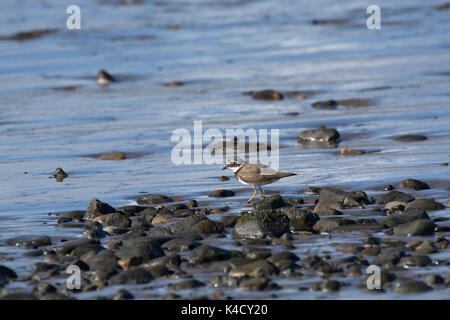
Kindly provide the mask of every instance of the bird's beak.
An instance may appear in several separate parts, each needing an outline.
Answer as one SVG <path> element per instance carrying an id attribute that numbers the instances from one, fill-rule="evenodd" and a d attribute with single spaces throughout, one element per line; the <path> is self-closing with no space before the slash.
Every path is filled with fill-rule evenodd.
<path id="1" fill-rule="evenodd" d="M 226 165 L 221 169 L 224 170 L 228 168 L 228 164 Z"/>

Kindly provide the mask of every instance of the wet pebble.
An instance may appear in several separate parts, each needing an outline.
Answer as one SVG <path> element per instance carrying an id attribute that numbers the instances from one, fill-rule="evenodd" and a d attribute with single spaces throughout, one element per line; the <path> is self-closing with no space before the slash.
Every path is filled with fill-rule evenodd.
<path id="1" fill-rule="evenodd" d="M 227 197 L 231 197 L 235 196 L 235 192 L 234 192 L 230 190 L 218 189 L 208 194 L 209 197 L 222 198 Z"/>
<path id="2" fill-rule="evenodd" d="M 53 175 L 53 177 L 58 181 L 56 182 L 61 182 L 66 178 L 69 176 L 67 174 L 62 168 L 58 167 L 55 171 Z"/>
<path id="3" fill-rule="evenodd" d="M 399 279 L 394 283 L 393 290 L 395 293 L 400 294 L 418 293 L 425 292 L 431 290 L 431 288 L 425 283 L 419 280 L 405 279 Z"/>
<path id="4" fill-rule="evenodd" d="M 393 228 L 393 234 L 397 236 L 426 236 L 433 235 L 434 233 L 434 223 L 428 220 L 420 219 L 422 220 L 418 220 L 408 223 L 399 225 L 399 226 Z"/>
<path id="5" fill-rule="evenodd" d="M 237 237 L 252 238 L 262 238 L 269 236 L 279 237 L 286 232 L 289 232 L 289 220 L 287 216 L 283 214 L 272 211 L 256 211 L 243 213 L 237 221 L 232 233 Z"/>
<path id="6" fill-rule="evenodd" d="M 339 133 L 336 129 L 332 128 L 321 128 L 317 129 L 301 131 L 298 135 L 299 140 L 305 142 L 335 142 L 339 141 L 340 137 Z"/>
<path id="7" fill-rule="evenodd" d="M 203 245 L 194 249 L 193 249 L 187 257 L 188 262 L 192 264 L 207 263 L 219 261 L 224 260 L 231 258 L 232 254 L 230 251 L 216 247 L 207 245 Z"/>
<path id="8" fill-rule="evenodd" d="M 258 100 L 283 100 L 283 98 L 284 98 L 282 94 L 276 91 L 272 90 L 261 90 L 263 91 L 258 91 L 253 93 L 252 96 L 253 99 Z"/>
<path id="9" fill-rule="evenodd" d="M 406 208 L 406 210 L 413 209 L 420 209 L 433 211 L 434 210 L 440 210 L 446 208 L 441 204 L 432 199 L 417 199 L 407 204 Z"/>
<path id="10" fill-rule="evenodd" d="M 164 195 L 152 194 L 147 194 L 137 198 L 137 203 L 141 205 L 156 204 L 171 202 L 173 202 L 173 200 L 169 197 Z"/>
<path id="11" fill-rule="evenodd" d="M 116 209 L 111 206 L 108 204 L 97 199 L 93 199 L 89 204 L 83 219 L 90 220 L 91 220 L 98 216 L 102 215 L 116 212 Z"/>
<path id="12" fill-rule="evenodd" d="M 423 190 L 431 188 L 429 186 L 429 185 L 424 182 L 414 179 L 408 179 L 401 181 L 397 188 L 405 188 L 417 190 Z"/>

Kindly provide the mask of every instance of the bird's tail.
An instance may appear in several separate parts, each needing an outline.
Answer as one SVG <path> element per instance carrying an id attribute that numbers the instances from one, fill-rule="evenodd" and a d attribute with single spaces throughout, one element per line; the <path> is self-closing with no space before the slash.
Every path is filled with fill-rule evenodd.
<path id="1" fill-rule="evenodd" d="M 290 176 L 297 175 L 294 173 L 282 172 L 278 172 L 277 175 L 277 177 L 282 178 Z"/>

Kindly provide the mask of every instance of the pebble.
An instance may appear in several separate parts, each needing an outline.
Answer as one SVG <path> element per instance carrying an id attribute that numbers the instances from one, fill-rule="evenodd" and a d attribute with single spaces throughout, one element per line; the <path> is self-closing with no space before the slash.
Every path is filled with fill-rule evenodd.
<path id="1" fill-rule="evenodd" d="M 425 283 L 419 280 L 405 279 L 399 279 L 394 283 L 393 290 L 395 293 L 399 294 L 420 293 L 428 291 L 432 289 Z"/>
<path id="2" fill-rule="evenodd" d="M 434 210 L 440 210 L 446 208 L 441 204 L 432 199 L 417 199 L 407 204 L 406 208 L 406 210 L 413 209 L 420 209 L 433 211 Z"/>
<path id="3" fill-rule="evenodd" d="M 428 220 L 422 219 L 418 220 L 408 223 L 399 225 L 393 229 L 393 234 L 397 236 L 428 236 L 434 234 L 434 223 Z"/>
<path id="4" fill-rule="evenodd" d="M 231 197 L 235 196 L 235 192 L 234 192 L 230 190 L 219 189 L 207 194 L 209 197 L 222 198 L 227 197 Z"/>
<path id="5" fill-rule="evenodd" d="M 170 202 L 174 202 L 173 201 L 170 197 L 164 195 L 152 194 L 147 194 L 137 198 L 137 203 L 141 205 L 158 204 Z"/>
<path id="6" fill-rule="evenodd" d="M 283 100 L 283 98 L 284 98 L 282 94 L 276 91 L 272 90 L 262 90 L 264 91 L 259 91 L 255 92 L 252 94 L 252 98 L 256 100 Z"/>
<path id="7" fill-rule="evenodd" d="M 340 135 L 339 133 L 336 129 L 332 128 L 321 128 L 317 129 L 301 131 L 298 135 L 298 139 L 302 142 L 338 142 L 340 139 Z"/>
<path id="8" fill-rule="evenodd" d="M 431 188 L 429 186 L 429 185 L 424 182 L 414 179 L 408 179 L 401 181 L 398 186 L 398 188 L 405 188 L 417 190 L 423 190 Z"/>
<path id="9" fill-rule="evenodd" d="M 267 236 L 279 237 L 290 229 L 290 223 L 288 218 L 286 215 L 273 211 L 256 211 L 252 212 L 247 212 L 243 213 L 236 223 L 233 230 L 233 235 L 237 237 L 250 238 L 263 238 Z"/>
<path id="10" fill-rule="evenodd" d="M 69 176 L 67 174 L 62 168 L 58 167 L 55 171 L 53 175 L 53 177 L 58 181 L 56 182 L 61 182 L 66 178 Z"/>

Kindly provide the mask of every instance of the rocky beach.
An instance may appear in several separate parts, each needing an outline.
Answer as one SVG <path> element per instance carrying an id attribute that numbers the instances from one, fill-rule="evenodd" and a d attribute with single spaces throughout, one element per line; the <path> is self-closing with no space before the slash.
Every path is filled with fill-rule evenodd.
<path id="1" fill-rule="evenodd" d="M 450 299 L 450 85 L 449 3 L 441 1 L 380 1 L 382 29 L 370 31 L 366 26 L 368 3 L 336 3 L 324 0 L 302 5 L 295 1 L 78 1 L 82 14 L 81 30 L 65 29 L 67 1 L 34 1 L 25 9 L 11 0 L 1 3 L 0 64 L 0 211 L 0 299 L 95 299 L 207 300 L 326 299 Z M 297 174 L 264 187 L 264 198 L 247 202 L 253 191 L 216 164 L 177 164 L 171 159 L 174 130 L 194 131 L 194 121 L 202 121 L 203 130 L 214 129 L 224 132 L 228 129 L 279 129 L 279 146 L 269 141 L 257 145 L 279 153 L 279 170 Z M 67 281 L 71 265 L 80 270 L 81 288 L 68 289 Z M 373 289 L 369 284 L 374 266 L 380 269 L 381 287 Z M 252 152 L 245 144 L 244 155 Z"/>

